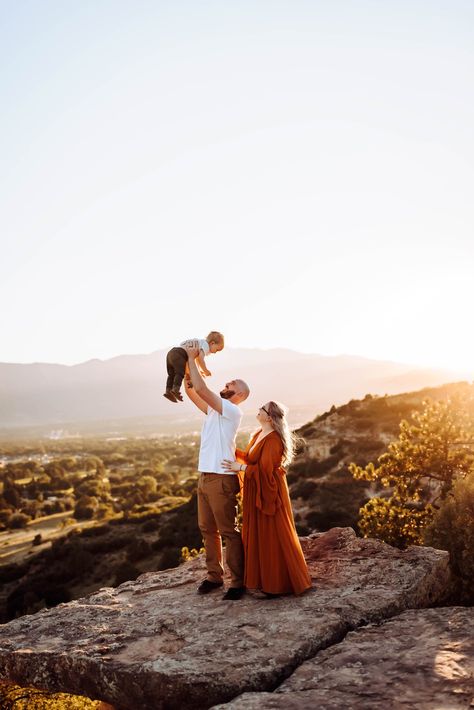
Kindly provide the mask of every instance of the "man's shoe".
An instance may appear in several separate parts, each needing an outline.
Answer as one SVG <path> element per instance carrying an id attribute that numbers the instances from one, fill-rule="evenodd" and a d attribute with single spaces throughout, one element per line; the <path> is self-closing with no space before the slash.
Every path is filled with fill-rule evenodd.
<path id="1" fill-rule="evenodd" d="M 223 586 L 223 582 L 213 582 L 207 579 L 202 581 L 197 590 L 199 594 L 206 594 L 219 588 Z"/>
<path id="2" fill-rule="evenodd" d="M 173 388 L 171 391 L 172 395 L 175 397 L 175 401 L 183 401 L 183 398 L 179 389 Z"/>
<path id="3" fill-rule="evenodd" d="M 245 587 L 230 587 L 224 595 L 222 600 L 240 600 L 245 593 L 246 589 Z"/>
<path id="4" fill-rule="evenodd" d="M 165 397 L 172 402 L 176 403 L 177 401 L 173 392 L 171 391 L 173 390 L 166 390 L 166 391 L 163 396 Z"/>

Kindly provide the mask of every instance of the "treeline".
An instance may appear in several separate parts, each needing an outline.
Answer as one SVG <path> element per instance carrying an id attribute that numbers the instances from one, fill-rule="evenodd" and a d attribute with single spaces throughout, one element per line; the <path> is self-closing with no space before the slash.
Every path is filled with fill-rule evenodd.
<path id="1" fill-rule="evenodd" d="M 190 435 L 173 438 L 119 440 L 114 442 L 95 440 L 41 443 L 43 449 L 38 456 L 39 444 L 3 448 L 4 463 L 1 473 L 3 488 L 0 504 L 5 532 L 10 517 L 23 516 L 22 524 L 59 512 L 70 512 L 76 521 L 90 521 L 92 525 L 81 530 L 65 528 L 53 536 L 36 534 L 29 552 L 21 559 L 0 566 L 0 622 L 80 597 L 104 586 L 115 586 L 144 572 L 166 569 L 178 565 L 182 558 L 183 548 L 200 549 L 202 542 L 197 523 L 196 495 L 198 440 Z M 4 546 L 9 535 L 4 533 Z"/>
<path id="2" fill-rule="evenodd" d="M 137 512 L 144 506 L 149 507 L 168 496 L 189 497 L 195 485 L 197 457 L 196 440 L 192 437 L 180 437 L 176 439 L 145 439 L 110 442 L 95 440 L 72 441 L 59 447 L 57 441 L 50 445 L 42 443 L 41 455 L 28 444 L 21 448 L 17 443 L 10 448 L 4 444 L 1 449 L 4 463 L 0 468 L 0 529 L 25 527 L 29 522 L 38 518 L 68 511 L 77 520 L 106 519 L 115 515 Z"/>

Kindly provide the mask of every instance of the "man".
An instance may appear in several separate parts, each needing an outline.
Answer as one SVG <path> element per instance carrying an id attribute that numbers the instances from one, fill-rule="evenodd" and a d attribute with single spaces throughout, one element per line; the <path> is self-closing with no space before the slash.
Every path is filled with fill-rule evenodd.
<path id="1" fill-rule="evenodd" d="M 237 495 L 239 491 L 239 482 L 236 473 L 221 468 L 223 459 L 235 460 L 235 438 L 243 414 L 237 405 L 249 397 L 249 388 L 243 380 L 233 380 L 227 383 L 219 395 L 211 391 L 206 385 L 196 366 L 195 359 L 199 353 L 196 343 L 186 347 L 188 354 L 189 375 L 186 379 L 186 393 L 193 402 L 206 416 L 202 429 L 198 468 L 199 476 L 197 496 L 198 504 L 198 524 L 203 537 L 206 554 L 207 577 L 198 588 L 199 594 L 206 594 L 223 586 L 222 541 L 225 540 L 226 556 L 226 563 L 231 575 L 231 584 L 223 598 L 227 600 L 239 600 L 246 590 L 243 584 L 244 561 L 241 535 L 236 525 L 237 509 Z"/>

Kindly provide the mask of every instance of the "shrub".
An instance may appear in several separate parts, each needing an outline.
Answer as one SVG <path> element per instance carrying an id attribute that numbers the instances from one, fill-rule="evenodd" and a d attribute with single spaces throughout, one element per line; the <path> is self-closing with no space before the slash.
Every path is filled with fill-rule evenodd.
<path id="1" fill-rule="evenodd" d="M 52 693 L 34 688 L 20 686 L 0 681 L 0 708 L 3 710 L 58 710 L 66 708 L 69 710 L 98 710 L 101 705 L 100 701 L 96 701 L 80 696 L 75 696 L 62 693 Z"/>
<path id="2" fill-rule="evenodd" d="M 352 421 L 352 425 L 355 430 L 359 431 L 372 430 L 376 426 L 376 422 L 369 416 L 360 417 Z"/>
<path id="3" fill-rule="evenodd" d="M 344 449 L 346 445 L 350 443 L 349 441 L 343 438 L 339 439 L 337 443 L 332 446 L 329 451 L 331 455 L 336 454 L 340 454 L 341 456 L 344 452 Z"/>
<path id="4" fill-rule="evenodd" d="M 315 421 L 319 422 L 323 421 L 330 416 L 335 413 L 339 413 L 338 409 L 333 404 L 329 411 L 327 411 L 317 417 Z"/>
<path id="5" fill-rule="evenodd" d="M 312 531 L 311 528 L 303 523 L 297 522 L 299 523 L 295 523 L 297 533 L 300 537 L 309 535 Z"/>
<path id="6" fill-rule="evenodd" d="M 178 566 L 181 560 L 181 550 L 176 548 L 177 549 L 169 549 L 165 550 L 160 560 L 159 569 L 163 570 Z"/>
<path id="7" fill-rule="evenodd" d="M 195 548 L 190 549 L 185 545 L 181 550 L 181 555 L 180 562 L 185 562 L 195 558 L 199 556 L 200 554 L 205 552 L 205 550 L 202 546 L 199 550 Z"/>
<path id="8" fill-rule="evenodd" d="M 302 497 L 300 498 L 306 499 L 310 498 L 318 489 L 318 484 L 311 480 L 306 480 L 302 479 L 304 480 L 299 481 L 292 486 L 291 493 L 292 497 L 295 498 Z"/>
<path id="9" fill-rule="evenodd" d="M 474 604 L 474 471 L 463 479 L 457 480 L 451 491 L 435 514 L 431 523 L 425 531 L 424 540 L 426 544 L 449 551 L 450 555 L 450 564 L 457 587 L 459 599 L 462 603 Z"/>
<path id="10" fill-rule="evenodd" d="M 432 518 L 432 509 L 430 505 L 418 510 L 404 505 L 394 503 L 393 499 L 388 500 L 378 497 L 374 497 L 368 501 L 360 511 L 359 529 L 363 537 L 378 538 L 391 545 L 403 549 L 410 545 L 418 545 L 422 543 L 423 529 Z"/>
<path id="11" fill-rule="evenodd" d="M 43 595 L 46 606 L 49 607 L 55 606 L 59 604 L 71 601 L 71 594 L 69 590 L 66 586 L 59 585 L 55 586 L 48 587 L 43 590 Z"/>
<path id="12" fill-rule="evenodd" d="M 96 525 L 88 528 L 84 528 L 81 532 L 81 535 L 83 538 L 98 537 L 111 532 L 110 527 L 106 524 L 102 525 Z"/>
<path id="13" fill-rule="evenodd" d="M 16 513 L 11 516 L 9 523 L 9 527 L 13 529 L 17 529 L 26 527 L 27 523 L 32 519 L 31 516 L 27 515 L 23 513 Z"/>
<path id="14" fill-rule="evenodd" d="M 149 556 L 152 551 L 151 545 L 146 540 L 139 538 L 135 538 L 129 546 L 127 550 L 127 556 L 129 561 L 133 562 L 142 558 Z"/>
<path id="15" fill-rule="evenodd" d="M 25 575 L 27 571 L 27 563 L 20 564 L 12 563 L 7 565 L 0 567 L 0 583 L 5 584 L 19 579 Z"/>
<path id="16" fill-rule="evenodd" d="M 339 455 L 333 454 L 325 459 L 319 460 L 312 460 L 308 465 L 306 475 L 311 476 L 319 475 L 321 476 L 329 472 L 332 468 L 338 464 L 340 459 Z"/>
<path id="17" fill-rule="evenodd" d="M 134 580 L 140 575 L 140 571 L 132 564 L 128 561 L 126 561 L 117 568 L 116 575 L 114 586 L 117 586 L 125 582 L 130 580 Z"/>
<path id="18" fill-rule="evenodd" d="M 307 473 L 309 465 L 309 461 L 305 458 L 301 458 L 293 462 L 292 463 L 287 476 L 288 481 L 291 482 L 298 479 L 301 476 L 305 476 Z"/>
<path id="19" fill-rule="evenodd" d="M 74 517 L 78 520 L 84 519 L 85 520 L 92 519 L 94 515 L 98 508 L 98 499 L 92 496 L 87 496 L 85 495 L 80 497 L 76 505 L 74 512 Z"/>
<path id="20" fill-rule="evenodd" d="M 159 529 L 161 525 L 160 521 L 157 519 L 151 519 L 142 524 L 142 528 L 141 528 L 143 532 L 153 532 L 159 530 Z"/>
<path id="21" fill-rule="evenodd" d="M 126 533 L 116 534 L 104 536 L 99 539 L 87 541 L 87 550 L 91 553 L 95 555 L 107 554 L 127 546 L 130 541 L 130 535 Z"/>

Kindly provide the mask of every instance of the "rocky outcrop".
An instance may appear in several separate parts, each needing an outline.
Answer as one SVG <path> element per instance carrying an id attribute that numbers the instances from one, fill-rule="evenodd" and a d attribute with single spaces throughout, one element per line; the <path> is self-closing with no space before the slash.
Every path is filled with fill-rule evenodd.
<path id="1" fill-rule="evenodd" d="M 380 542 L 356 538 L 352 529 L 337 528 L 301 539 L 315 587 L 302 596 L 264 599 L 255 592 L 238 602 L 224 602 L 219 591 L 203 597 L 196 594 L 196 586 L 205 574 L 201 557 L 167 572 L 148 573 L 117 588 L 105 588 L 88 597 L 22 618 L 0 627 L 0 678 L 35 687 L 83 695 L 109 702 L 121 710 L 208 708 L 250 691 L 273 691 L 302 664 L 326 648 L 341 641 L 349 631 L 371 622 L 379 622 L 409 608 L 426 607 L 440 600 L 449 582 L 447 553 L 433 549 L 414 547 L 402 552 Z"/>
<path id="2" fill-rule="evenodd" d="M 306 710 L 310 708 L 365 710 L 410 709 L 417 710 L 463 709 L 474 707 L 474 608 L 448 607 L 416 611 L 411 610 L 379 625 L 374 625 L 349 633 L 343 642 L 321 652 L 313 659 L 304 663 L 273 693 L 247 693 L 228 704 L 215 706 L 227 710 Z"/>
<path id="3" fill-rule="evenodd" d="M 399 395 L 379 397 L 368 395 L 362 400 L 352 400 L 346 404 L 335 407 L 302 426 L 298 431 L 305 443 L 289 470 L 288 480 L 295 517 L 300 534 L 307 534 L 314 530 L 326 530 L 338 526 L 343 527 L 356 526 L 360 516 L 359 511 L 373 496 L 387 497 L 391 492 L 379 482 L 356 480 L 349 471 L 349 466 L 353 461 L 364 468 L 370 461 L 376 463 L 379 456 L 387 450 L 388 444 L 398 438 L 401 420 L 411 420 L 412 414 L 423 409 L 423 404 L 427 399 L 438 401 L 457 396 L 471 397 L 474 392 L 474 386 L 467 383 L 455 383 Z"/>

